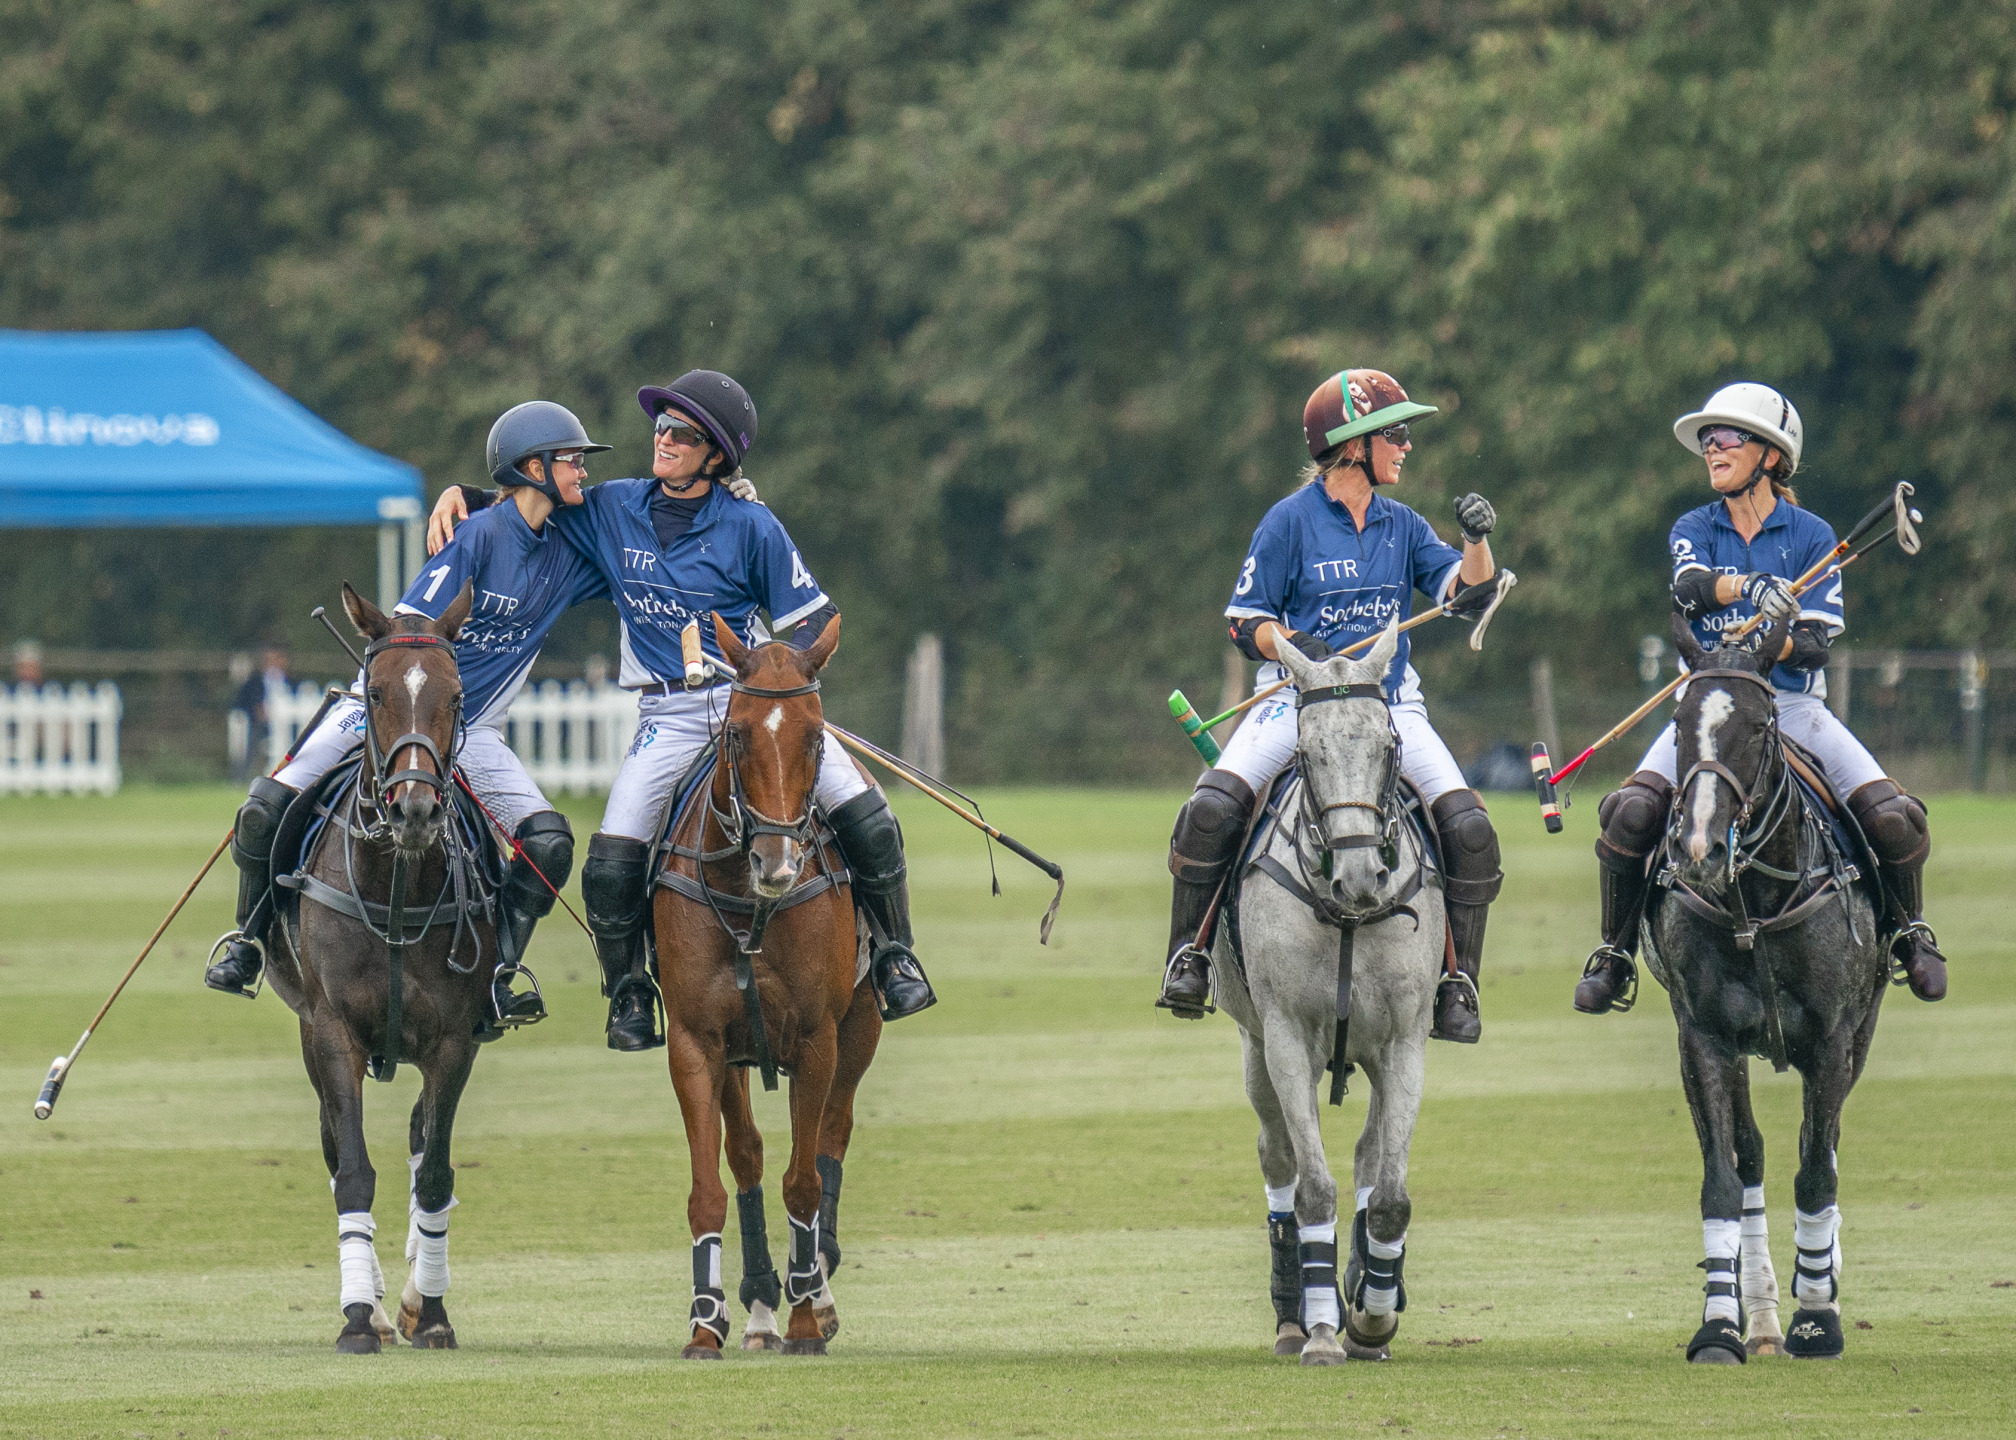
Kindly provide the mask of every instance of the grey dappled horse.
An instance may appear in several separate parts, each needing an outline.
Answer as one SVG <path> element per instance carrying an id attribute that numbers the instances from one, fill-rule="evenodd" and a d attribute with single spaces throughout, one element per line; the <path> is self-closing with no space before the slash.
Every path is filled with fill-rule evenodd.
<path id="1" fill-rule="evenodd" d="M 1411 1208 L 1405 1185 L 1408 1151 L 1423 1091 L 1425 1051 L 1445 949 L 1446 918 L 1439 883 L 1412 826 L 1398 822 L 1398 743 L 1380 685 L 1398 645 L 1391 626 L 1364 660 L 1310 661 L 1289 645 L 1280 654 L 1299 690 L 1299 778 L 1283 800 L 1280 820 L 1256 865 L 1245 870 L 1237 898 L 1243 970 L 1221 925 L 1212 968 L 1218 1004 L 1241 1028 L 1247 1094 L 1260 1120 L 1259 1158 L 1269 1197 L 1277 1355 L 1300 1354 L 1302 1364 L 1338 1364 L 1348 1356 L 1337 1335 L 1341 1319 L 1352 1356 L 1384 1359 L 1405 1301 L 1400 1269 Z M 1339 1032 L 1340 948 L 1351 948 L 1346 1060 L 1364 1071 L 1371 1093 L 1355 1157 L 1356 1211 L 1339 1307 L 1336 1191 L 1320 1135 L 1320 1087 Z M 1275 867 L 1302 887 L 1332 924 L 1269 872 Z"/>

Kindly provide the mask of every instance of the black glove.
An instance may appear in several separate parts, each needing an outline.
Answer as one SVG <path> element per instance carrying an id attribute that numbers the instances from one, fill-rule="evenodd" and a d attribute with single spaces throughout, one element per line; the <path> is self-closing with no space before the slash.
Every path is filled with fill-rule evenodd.
<path id="1" fill-rule="evenodd" d="M 1488 579 L 1475 585 L 1463 585 L 1459 579 L 1457 592 L 1449 602 L 1451 614 L 1466 618 L 1482 614 L 1496 596 L 1498 573 L 1494 570 L 1493 575 Z"/>
<path id="2" fill-rule="evenodd" d="M 1335 653 L 1328 643 L 1318 637 L 1302 632 L 1290 632 L 1289 642 L 1311 661 L 1322 661 L 1332 657 Z"/>
<path id="3" fill-rule="evenodd" d="M 1764 619 L 1767 625 L 1774 625 L 1797 614 L 1798 603 L 1789 586 L 1781 577 L 1763 572 L 1752 572 L 1743 581 L 1742 596 Z"/>
<path id="4" fill-rule="evenodd" d="M 1496 526 L 1495 508 L 1479 494 L 1471 492 L 1453 501 L 1465 542 L 1477 543 L 1485 539 Z"/>

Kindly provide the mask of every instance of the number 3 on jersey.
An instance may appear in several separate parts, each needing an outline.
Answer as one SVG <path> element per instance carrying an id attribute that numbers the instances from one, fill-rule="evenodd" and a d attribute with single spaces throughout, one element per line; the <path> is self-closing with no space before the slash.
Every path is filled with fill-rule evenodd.
<path id="1" fill-rule="evenodd" d="M 1257 556 L 1248 556 L 1234 592 L 1236 596 L 1244 596 L 1252 589 L 1257 563 Z"/>
<path id="2" fill-rule="evenodd" d="M 791 584 L 793 588 L 816 588 L 816 582 L 803 565 L 799 552 L 794 549 L 791 554 L 792 569 Z"/>

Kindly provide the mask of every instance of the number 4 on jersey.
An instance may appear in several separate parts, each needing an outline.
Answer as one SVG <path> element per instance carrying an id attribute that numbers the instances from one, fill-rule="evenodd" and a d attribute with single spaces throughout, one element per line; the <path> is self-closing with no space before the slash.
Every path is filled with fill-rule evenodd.
<path id="1" fill-rule="evenodd" d="M 799 552 L 794 549 L 791 555 L 792 567 L 791 582 L 792 588 L 816 588 L 816 582 L 803 565 Z"/>

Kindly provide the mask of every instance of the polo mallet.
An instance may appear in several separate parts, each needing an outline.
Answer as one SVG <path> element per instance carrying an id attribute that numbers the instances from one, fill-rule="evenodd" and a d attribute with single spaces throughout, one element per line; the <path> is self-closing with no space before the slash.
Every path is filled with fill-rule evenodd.
<path id="1" fill-rule="evenodd" d="M 1167 702 L 1171 713 L 1208 766 L 1215 766 L 1222 753 L 1209 731 L 1291 686 L 1293 681 L 1284 679 L 1239 703 L 1209 720 L 1199 720 L 1191 703 L 1180 689 L 1172 691 Z M 1492 580 L 1462 589 L 1451 598 L 1398 625 L 1396 633 L 1401 633 L 1451 612 L 1474 599 L 1478 588 L 1491 587 L 1492 596 L 1473 626 L 1468 643 L 1472 651 L 1481 651 L 1483 638 L 1491 620 L 1518 578 L 1510 569 L 1500 569 Z M 1332 658 L 1350 658 L 1369 648 L 1383 635 L 1382 631 L 1333 653 Z"/>
<path id="2" fill-rule="evenodd" d="M 824 722 L 825 729 L 846 747 L 865 759 L 871 759 L 900 776 L 934 800 L 1056 881 L 1057 889 L 1040 923 L 1039 942 L 1046 945 L 1064 893 L 1065 879 L 1061 866 L 1043 857 L 947 797 L 936 788 L 935 780 L 900 758 L 830 722 Z"/>
<path id="3" fill-rule="evenodd" d="M 1907 556 L 1917 554 L 1921 543 L 1915 527 L 1924 517 L 1904 502 L 1916 492 L 1910 483 L 1899 481 L 1894 488 L 1892 497 L 1873 509 L 1832 550 L 1789 587 L 1796 597 L 1833 577 L 1894 534 Z M 1537 742 L 1532 749 L 1536 787 L 1548 833 L 1560 833 L 1560 814 L 1568 798 L 1556 789 L 1571 777 L 1598 751 L 1626 733 L 1671 696 L 1689 678 L 1682 673 L 1557 772 L 1544 774 L 1547 758 L 1545 746 Z M 1761 626 L 1763 616 L 1754 615 L 1726 637 L 1724 644 L 1743 638 Z M 1855 550 L 1856 544 L 1883 518 L 1894 515 L 1895 524 Z"/>
<path id="4" fill-rule="evenodd" d="M 163 934 L 223 854 L 235 833 L 235 824 L 219 843 L 149 938 L 69 1053 L 55 1058 L 42 1085 L 33 1109 L 35 1118 L 46 1121 L 52 1113 L 70 1071 L 100 1024 Z M 296 746 L 314 731 L 335 701 L 345 693 L 333 687 L 325 695 L 322 705 L 297 737 Z M 291 748 L 270 774 L 269 778 L 293 760 L 295 749 Z"/>

